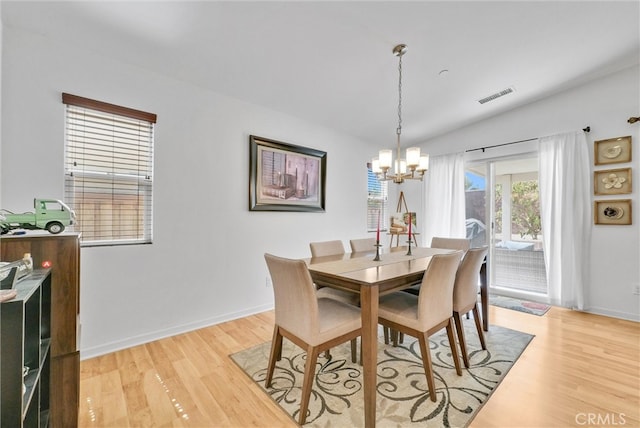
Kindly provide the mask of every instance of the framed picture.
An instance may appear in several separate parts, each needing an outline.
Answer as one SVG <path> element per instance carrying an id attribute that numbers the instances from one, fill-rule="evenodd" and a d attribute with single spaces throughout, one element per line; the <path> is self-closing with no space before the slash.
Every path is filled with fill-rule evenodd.
<path id="1" fill-rule="evenodd" d="M 292 211 L 325 212 L 325 198 L 326 164 L 327 156 L 326 152 L 250 135 L 250 196 L 249 207 L 251 211 Z"/>
<path id="2" fill-rule="evenodd" d="M 604 140 L 594 141 L 595 153 L 595 165 L 603 165 L 608 164 L 630 162 L 632 159 L 632 136 L 624 136 L 626 137 L 621 137 Z"/>
<path id="3" fill-rule="evenodd" d="M 631 199 L 625 199 L 623 200 L 607 200 L 595 201 L 594 213 L 595 217 L 595 224 L 606 225 L 632 225 Z"/>
<path id="4" fill-rule="evenodd" d="M 623 168 L 619 169 L 615 169 L 594 171 L 594 195 L 604 195 L 627 194 L 632 192 L 631 173 L 631 168 Z"/>

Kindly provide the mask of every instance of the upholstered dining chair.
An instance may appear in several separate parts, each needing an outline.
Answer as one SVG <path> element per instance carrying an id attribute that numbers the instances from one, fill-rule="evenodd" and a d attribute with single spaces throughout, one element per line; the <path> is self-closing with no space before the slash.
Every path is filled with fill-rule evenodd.
<path id="1" fill-rule="evenodd" d="M 272 381 L 276 362 L 281 358 L 283 336 L 307 352 L 305 366 L 298 421 L 301 426 L 305 423 L 313 381 L 315 375 L 317 359 L 320 353 L 333 347 L 354 339 L 361 335 L 361 314 L 358 308 L 333 299 L 318 298 L 306 264 L 303 260 L 293 260 L 265 254 L 265 259 L 272 279 L 275 301 L 275 322 L 265 386 L 269 387 Z"/>
<path id="2" fill-rule="evenodd" d="M 332 240 L 330 241 L 312 242 L 309 244 L 312 256 L 313 257 L 319 257 L 344 254 L 345 252 L 344 246 L 341 240 Z"/>
<path id="3" fill-rule="evenodd" d="M 449 249 L 454 250 L 461 250 L 465 255 L 470 246 L 470 240 L 463 238 L 456 238 L 434 237 L 433 236 L 430 247 L 433 248 Z M 406 289 L 404 291 L 415 295 L 419 295 L 420 285 L 416 285 Z M 397 345 L 398 340 L 402 344 L 403 340 L 402 332 L 398 339 L 396 339 L 395 333 L 391 333 L 394 339 L 394 345 Z M 387 329 L 384 329 L 385 339 L 385 343 L 387 343 L 387 337 L 389 333 Z"/>
<path id="4" fill-rule="evenodd" d="M 463 256 L 470 247 L 470 240 L 465 238 L 453 238 L 437 237 L 433 237 L 431 243 L 430 248 L 437 248 L 459 250 L 463 251 Z"/>
<path id="5" fill-rule="evenodd" d="M 430 247 L 435 248 L 455 250 L 461 250 L 463 258 L 470 247 L 470 240 L 462 238 L 455 238 L 433 237 L 431 243 Z M 403 291 L 413 294 L 418 295 L 420 287 L 420 285 L 417 285 L 406 289 Z"/>
<path id="6" fill-rule="evenodd" d="M 329 241 L 313 242 L 309 244 L 311 252 L 313 258 L 318 257 L 341 255 L 345 254 L 344 246 L 341 240 L 333 240 Z M 319 287 L 316 292 L 318 298 L 330 298 L 355 306 L 360 306 L 360 301 L 359 294 L 330 287 Z M 356 363 L 357 359 L 357 341 L 354 339 L 351 343 L 352 362 Z M 329 358 L 330 354 L 329 348 L 326 351 L 326 357 Z"/>
<path id="7" fill-rule="evenodd" d="M 350 242 L 351 251 L 355 253 L 356 252 L 371 251 L 375 250 L 375 246 L 376 242 L 375 238 L 363 238 L 361 239 L 351 239 Z"/>
<path id="8" fill-rule="evenodd" d="M 319 257 L 339 255 L 345 254 L 345 249 L 341 240 L 334 240 L 332 241 L 312 242 L 309 244 L 311 252 L 313 258 Z M 319 298 L 323 297 L 335 299 L 352 305 L 359 306 L 360 303 L 358 294 L 329 287 L 322 287 L 317 289 L 317 294 Z"/>
<path id="9" fill-rule="evenodd" d="M 453 295 L 453 315 L 455 323 L 463 360 L 465 367 L 469 368 L 469 361 L 461 315 L 472 311 L 482 350 L 486 350 L 486 346 L 482 327 L 482 323 L 478 307 L 478 297 L 477 299 L 480 269 L 488 250 L 488 246 L 469 249 L 463 259 L 458 268 L 455 281 Z"/>
<path id="10" fill-rule="evenodd" d="M 452 253 L 434 255 L 425 272 L 418 295 L 402 292 L 396 292 L 380 297 L 379 306 L 379 323 L 393 330 L 418 338 L 425 373 L 431 400 L 436 401 L 435 386 L 430 352 L 429 337 L 443 328 L 446 328 L 454 364 L 458 375 L 462 375 L 454 332 L 453 309 L 453 290 L 456 273 L 463 251 L 456 251 Z"/>

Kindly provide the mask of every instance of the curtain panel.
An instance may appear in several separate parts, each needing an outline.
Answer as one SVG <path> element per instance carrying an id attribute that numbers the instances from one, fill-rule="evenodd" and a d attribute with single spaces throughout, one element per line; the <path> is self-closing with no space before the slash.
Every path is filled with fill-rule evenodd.
<path id="1" fill-rule="evenodd" d="M 550 304 L 582 310 L 586 306 L 584 290 L 588 289 L 588 268 L 590 257 L 591 211 L 590 194 L 590 163 L 586 138 L 583 132 L 571 132 L 540 138 L 539 145 L 539 176 L 541 217 L 545 263 L 547 268 L 548 298 Z"/>
<path id="2" fill-rule="evenodd" d="M 431 156 L 427 175 L 424 216 L 423 220 L 425 234 L 424 239 L 425 245 L 429 245 L 433 236 L 457 238 L 466 238 L 465 219 L 464 156 L 463 152 L 438 156 Z"/>

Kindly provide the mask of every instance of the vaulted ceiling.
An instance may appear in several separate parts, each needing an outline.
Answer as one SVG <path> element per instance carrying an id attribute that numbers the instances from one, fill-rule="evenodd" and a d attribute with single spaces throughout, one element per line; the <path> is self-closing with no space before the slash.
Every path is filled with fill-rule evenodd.
<path id="1" fill-rule="evenodd" d="M 640 2 L 636 1 L 422 1 L 402 2 L 320 1 L 253 2 L 185 1 L 102 2 L 98 1 L 36 2 L 2 1 L 2 19 L 5 27 L 26 29 L 57 41 L 79 47 L 259 105 L 294 115 L 361 138 L 377 147 L 394 145 L 397 124 L 398 84 L 398 59 L 391 51 L 400 42 L 409 46 L 403 60 L 403 145 L 415 143 L 558 92 L 603 75 L 637 64 L 640 56 Z M 478 100 L 510 87 L 515 92 L 481 105 Z"/>

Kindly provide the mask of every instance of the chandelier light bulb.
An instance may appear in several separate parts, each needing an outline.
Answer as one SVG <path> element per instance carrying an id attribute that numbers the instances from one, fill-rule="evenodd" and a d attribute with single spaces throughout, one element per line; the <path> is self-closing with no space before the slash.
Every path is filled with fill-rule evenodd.
<path id="1" fill-rule="evenodd" d="M 391 168 L 392 164 L 392 150 L 381 150 L 379 153 L 379 166 L 381 169 L 388 168 L 386 169 Z"/>
<path id="2" fill-rule="evenodd" d="M 420 156 L 420 158 L 419 165 L 417 169 L 417 170 L 423 172 L 427 170 L 428 170 L 429 162 L 429 155 L 424 155 Z"/>
<path id="3" fill-rule="evenodd" d="M 414 169 L 419 165 L 420 161 L 420 148 L 416 147 L 406 148 L 406 162 L 408 166 L 410 169 Z"/>
<path id="4" fill-rule="evenodd" d="M 373 158 L 372 161 L 372 172 L 376 174 L 378 174 L 382 173 L 382 171 L 380 167 L 380 163 L 378 158 Z"/>

